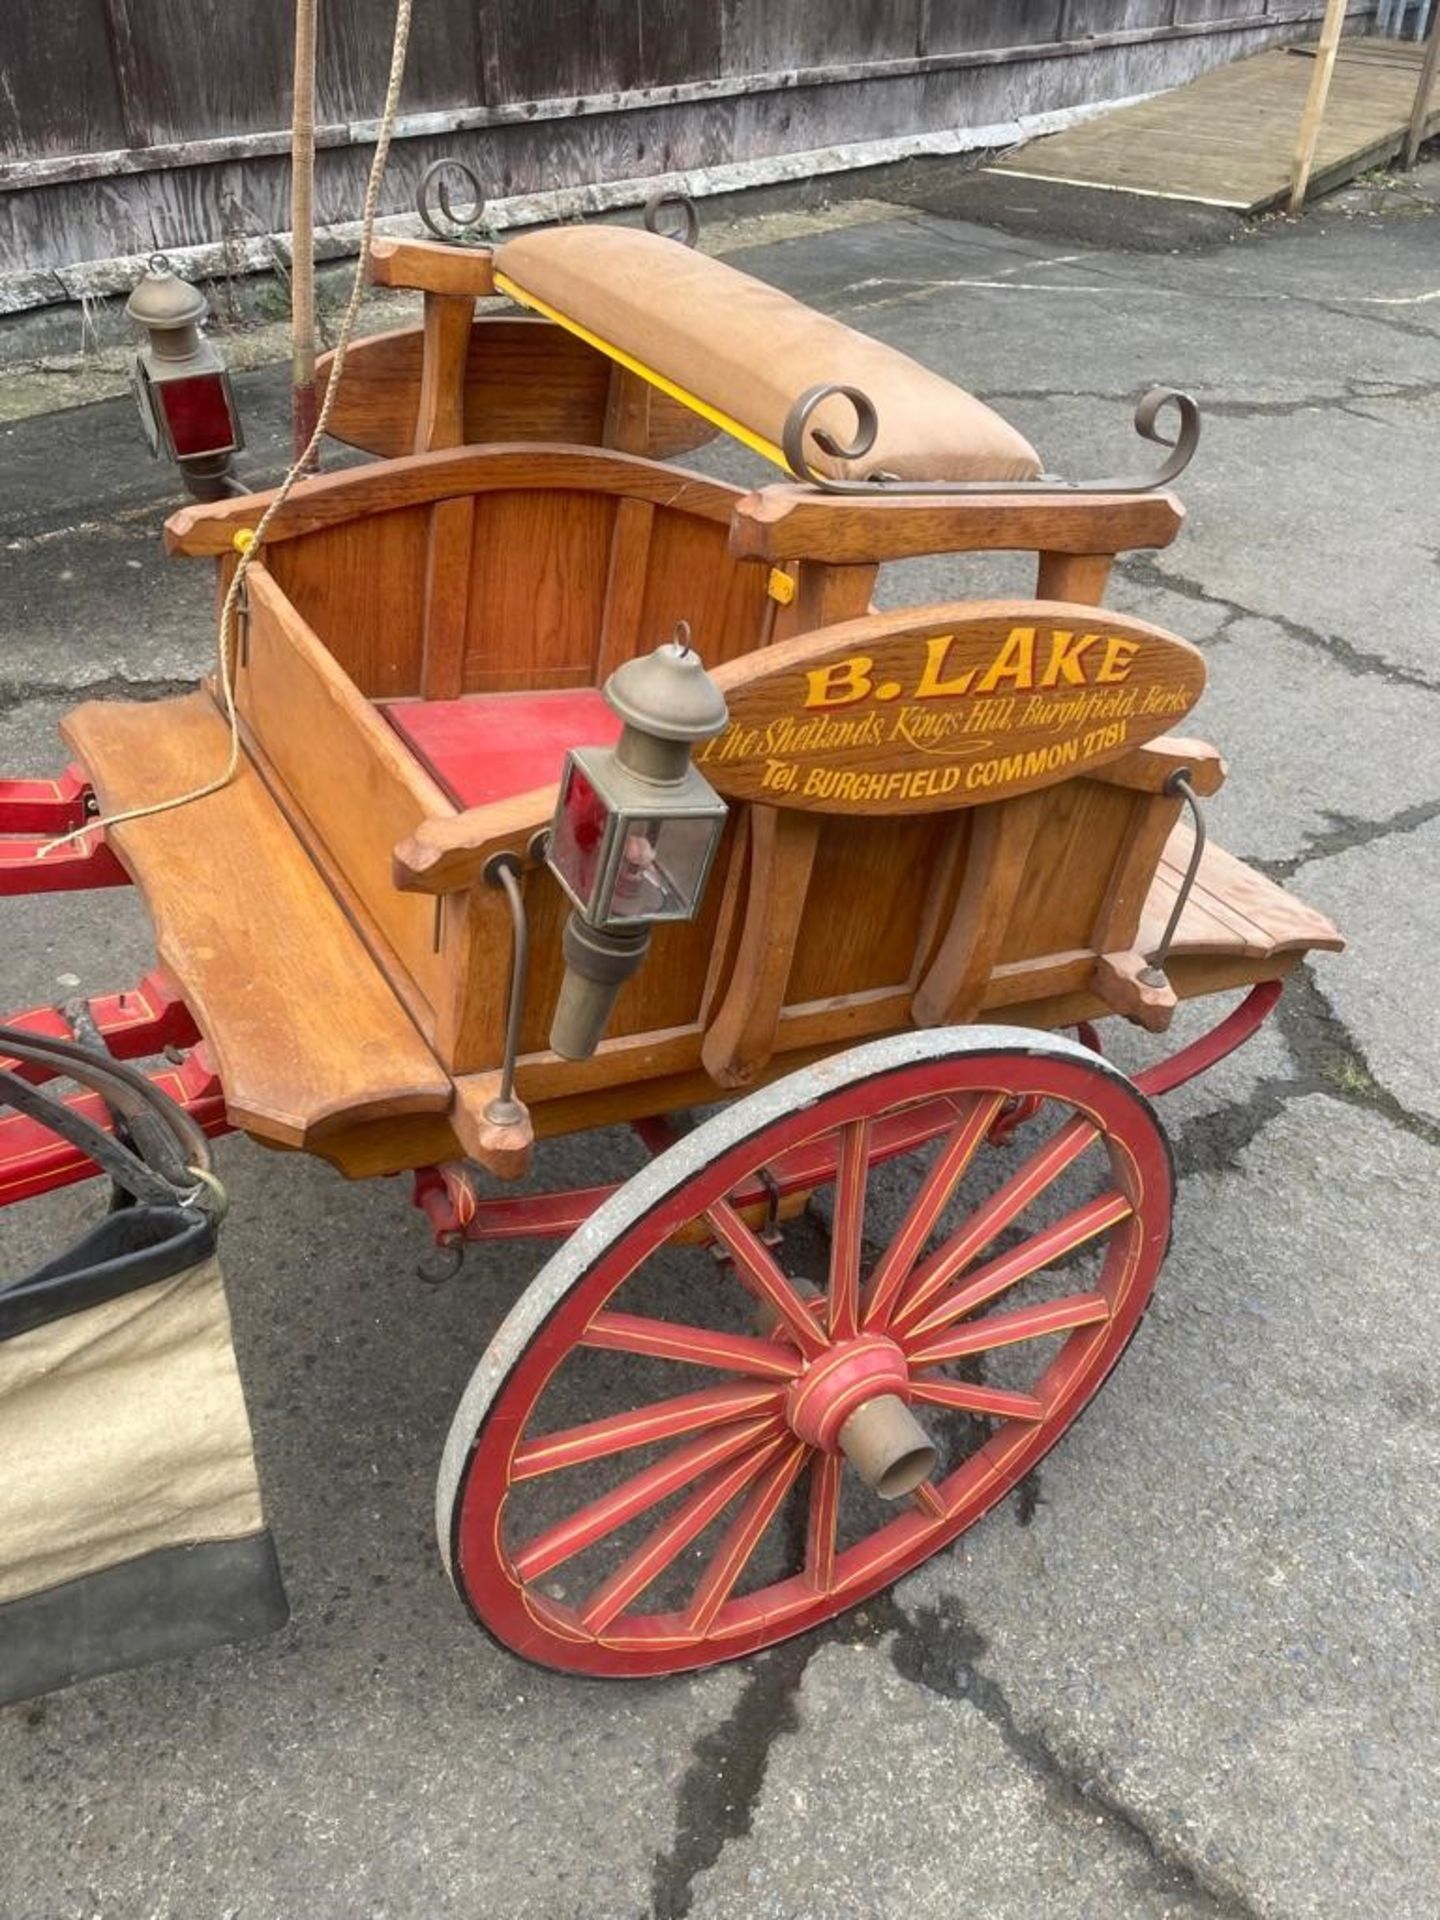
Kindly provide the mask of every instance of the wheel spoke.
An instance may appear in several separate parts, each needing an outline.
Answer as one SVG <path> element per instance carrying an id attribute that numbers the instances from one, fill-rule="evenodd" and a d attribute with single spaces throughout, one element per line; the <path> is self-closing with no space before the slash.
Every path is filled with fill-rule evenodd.
<path id="1" fill-rule="evenodd" d="M 699 1582 L 685 1620 L 686 1629 L 701 1635 L 709 1630 L 792 1485 L 810 1449 L 796 1443 L 767 1467 L 763 1476 L 737 1512 Z"/>
<path id="2" fill-rule="evenodd" d="M 737 1276 L 757 1298 L 769 1305 L 806 1359 L 813 1359 L 826 1350 L 827 1342 L 800 1294 L 794 1289 L 769 1250 L 728 1201 L 721 1200 L 708 1208 L 705 1215 L 735 1262 Z"/>
<path id="3" fill-rule="evenodd" d="M 515 1574 L 524 1581 L 534 1580 L 611 1533 L 716 1466 L 774 1437 L 784 1426 L 778 1419 L 765 1418 L 730 1427 L 688 1443 L 530 1540 L 512 1556 Z"/>
<path id="4" fill-rule="evenodd" d="M 515 1454 L 511 1469 L 512 1480 L 519 1481 L 609 1456 L 655 1441 L 671 1439 L 763 1413 L 778 1412 L 782 1388 L 778 1385 L 733 1383 L 655 1402 L 648 1406 L 526 1440 Z"/>
<path id="5" fill-rule="evenodd" d="M 909 1355 L 912 1366 L 922 1367 L 1061 1331 L 1106 1321 L 1110 1316 L 1110 1304 L 1103 1294 L 1086 1292 L 1039 1305 L 988 1316 L 934 1336 L 914 1348 Z"/>
<path id="6" fill-rule="evenodd" d="M 744 1486 L 756 1477 L 785 1442 L 779 1435 L 767 1445 L 746 1454 L 712 1474 L 675 1513 L 659 1524 L 613 1574 L 593 1593 L 581 1611 L 581 1624 L 592 1633 L 601 1634 L 704 1530 Z"/>
<path id="7" fill-rule="evenodd" d="M 833 1587 L 842 1464 L 841 1455 L 820 1453 L 813 1456 L 810 1475 L 805 1572 L 806 1582 L 822 1594 Z"/>
<path id="8" fill-rule="evenodd" d="M 947 1288 L 965 1267 L 1100 1136 L 1092 1121 L 1077 1114 L 1067 1121 L 1025 1164 L 970 1216 L 966 1223 L 918 1270 L 891 1320 L 896 1327 L 913 1324 L 930 1302 Z"/>
<path id="9" fill-rule="evenodd" d="M 670 1359 L 760 1378 L 787 1380 L 799 1374 L 803 1364 L 796 1354 L 772 1342 L 637 1315 L 602 1311 L 595 1315 L 577 1344 L 590 1347 Z"/>
<path id="10" fill-rule="evenodd" d="M 912 1379 L 909 1392 L 913 1400 L 976 1414 L 1036 1422 L 1043 1418 L 1045 1409 L 1041 1399 L 1033 1394 L 995 1388 L 977 1383 L 936 1379 Z"/>
<path id="11" fill-rule="evenodd" d="M 851 1339 L 859 1329 L 859 1287 L 867 1176 L 869 1171 L 869 1124 L 863 1120 L 850 1123 L 843 1131 L 838 1158 L 828 1294 L 828 1326 L 832 1340 Z"/>
<path id="12" fill-rule="evenodd" d="M 867 1329 L 884 1325 L 898 1295 L 930 1237 L 959 1180 L 964 1176 L 1005 1100 L 1004 1093 L 975 1095 L 964 1117 L 945 1142 L 915 1196 L 899 1230 L 878 1263 L 866 1290 L 863 1319 Z"/>
<path id="13" fill-rule="evenodd" d="M 1049 1227 L 973 1273 L 967 1283 L 942 1296 L 924 1317 L 904 1329 L 906 1341 L 919 1341 L 964 1317 L 1022 1280 L 1057 1261 L 1130 1216 L 1134 1210 L 1126 1197 L 1113 1189 L 1086 1203 Z"/>

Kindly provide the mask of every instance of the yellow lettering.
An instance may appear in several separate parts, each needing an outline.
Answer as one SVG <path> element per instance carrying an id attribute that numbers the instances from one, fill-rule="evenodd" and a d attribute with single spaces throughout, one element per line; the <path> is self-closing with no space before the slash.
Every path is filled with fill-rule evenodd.
<path id="1" fill-rule="evenodd" d="M 825 667 L 807 671 L 809 690 L 805 703 L 806 707 L 833 707 L 853 703 L 870 692 L 873 684 L 869 674 L 874 660 L 867 656 L 856 656 Z"/>
<path id="2" fill-rule="evenodd" d="M 1030 690 L 1034 684 L 1034 651 L 1035 631 L 1034 627 L 1017 627 L 1012 629 L 1001 650 L 977 684 L 975 691 L 980 695 L 992 693 L 1003 678 L 1012 681 L 1015 690 Z"/>
<path id="3" fill-rule="evenodd" d="M 1039 683 L 1042 688 L 1054 687 L 1062 681 L 1074 685 L 1085 685 L 1085 676 L 1081 657 L 1100 637 L 1094 633 L 1078 636 L 1074 632 L 1052 628 L 1050 654 Z"/>
<path id="4" fill-rule="evenodd" d="M 941 677 L 949 650 L 954 642 L 954 635 L 936 635 L 926 642 L 926 660 L 915 694 L 916 699 L 959 696 L 968 691 L 975 675 L 975 668 L 967 669 L 953 680 L 945 681 Z"/>
<path id="5" fill-rule="evenodd" d="M 1133 657 L 1139 650 L 1139 642 L 1112 636 L 1107 639 L 1103 661 L 1095 677 L 1098 683 L 1121 683 L 1128 677 Z"/>

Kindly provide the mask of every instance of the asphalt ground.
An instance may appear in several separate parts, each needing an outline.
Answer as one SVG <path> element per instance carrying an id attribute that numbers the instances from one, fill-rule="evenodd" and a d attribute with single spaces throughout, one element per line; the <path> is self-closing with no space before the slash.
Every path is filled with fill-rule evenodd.
<path id="1" fill-rule="evenodd" d="M 1128 432 L 1133 398 L 1155 380 L 1185 385 L 1206 407 L 1205 441 L 1182 485 L 1191 520 L 1173 549 L 1123 565 L 1112 598 L 1201 645 L 1212 682 L 1188 729 L 1219 743 L 1231 767 L 1212 820 L 1223 843 L 1337 918 L 1352 944 L 1299 976 L 1266 1034 L 1164 1105 L 1181 1175 L 1176 1239 L 1149 1318 L 1113 1382 L 1035 1478 L 954 1548 L 833 1629 L 697 1678 L 620 1686 L 576 1682 L 520 1665 L 474 1631 L 444 1581 L 431 1529 L 431 1485 L 451 1411 L 492 1329 L 542 1257 L 522 1247 L 480 1251 L 448 1288 L 425 1290 L 411 1276 L 423 1240 L 400 1181 L 348 1186 L 323 1166 L 230 1139 L 218 1151 L 235 1202 L 224 1257 L 264 1488 L 294 1615 L 273 1638 L 93 1682 L 0 1714 L 0 1911 L 6 1920 L 630 1919 L 813 1920 L 1174 1916 L 1428 1920 L 1440 1907 L 1440 1670 L 1435 1619 L 1440 1383 L 1433 1282 L 1440 1227 L 1440 1039 L 1433 956 L 1440 947 L 1440 525 L 1435 504 L 1440 397 L 1440 223 L 1433 166 L 1403 195 L 1372 188 L 1207 252 L 1103 252 L 966 224 L 963 201 L 859 209 L 731 257 L 990 397 L 1066 473 L 1112 472 L 1146 456 Z M 189 685 L 211 647 L 205 569 L 163 559 L 157 526 L 174 499 L 119 399 L 17 420 L 0 434 L 0 763 L 11 773 L 57 766 L 56 717 L 80 696 L 159 697 Z M 149 938 L 135 898 L 122 892 L 8 903 L 0 947 L 0 1003 L 50 999 L 62 974 L 100 992 L 144 968 Z M 1026 588 L 1012 564 L 949 561 L 896 568 L 890 601 Z M 253 475 L 275 472 L 286 440 L 282 370 L 240 376 Z M 4 1267 L 55 1244 L 95 1203 L 77 1190 L 0 1220 Z M 629 1139 L 609 1134 L 543 1152 L 548 1183 L 621 1176 L 637 1164 Z M 1119 1031 L 1112 1054 L 1136 1066 L 1154 1045 Z"/>

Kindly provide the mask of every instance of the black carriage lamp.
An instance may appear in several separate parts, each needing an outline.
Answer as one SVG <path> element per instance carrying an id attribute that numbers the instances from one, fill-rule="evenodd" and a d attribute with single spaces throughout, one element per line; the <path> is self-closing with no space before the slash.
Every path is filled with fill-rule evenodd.
<path id="1" fill-rule="evenodd" d="M 153 456 L 164 454 L 176 462 L 188 491 L 199 500 L 214 500 L 247 491 L 232 473 L 233 456 L 245 443 L 224 357 L 200 329 L 209 309 L 203 293 L 174 273 L 163 255 L 156 254 L 127 302 L 127 314 L 144 328 L 148 339 L 137 353 L 132 379 L 142 425 Z"/>
<path id="2" fill-rule="evenodd" d="M 726 820 L 726 804 L 691 763 L 691 746 L 718 734 L 727 726 L 727 703 L 690 644 L 689 628 L 682 620 L 673 640 L 617 669 L 603 687 L 603 696 L 625 724 L 614 748 L 575 747 L 567 755 L 546 852 L 547 863 L 574 904 L 562 937 L 566 971 L 551 1027 L 550 1046 L 565 1058 L 585 1059 L 595 1052 L 621 986 L 640 967 L 655 923 L 694 918 Z"/>

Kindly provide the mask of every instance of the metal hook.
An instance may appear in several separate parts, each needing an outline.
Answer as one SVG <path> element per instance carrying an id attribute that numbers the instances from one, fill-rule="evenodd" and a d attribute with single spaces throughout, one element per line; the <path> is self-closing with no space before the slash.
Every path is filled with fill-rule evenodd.
<path id="1" fill-rule="evenodd" d="M 417 192 L 417 211 L 422 222 L 436 238 L 447 244 L 460 244 L 480 225 L 486 205 L 478 175 L 467 163 L 453 156 L 434 160 L 422 173 Z M 469 213 L 461 213 L 452 199 L 448 176 L 454 176 L 474 201 Z"/>

